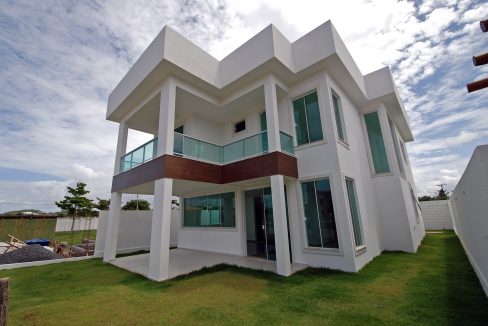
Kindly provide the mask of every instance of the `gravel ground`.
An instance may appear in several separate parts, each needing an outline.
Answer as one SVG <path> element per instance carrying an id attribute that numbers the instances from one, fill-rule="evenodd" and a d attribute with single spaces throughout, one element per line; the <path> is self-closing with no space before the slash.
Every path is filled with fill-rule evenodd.
<path id="1" fill-rule="evenodd" d="M 5 264 L 19 263 L 26 262 L 38 261 L 58 259 L 63 258 L 63 257 L 46 249 L 41 246 L 36 244 L 37 245 L 29 245 L 13 251 L 0 255 L 0 265 Z"/>

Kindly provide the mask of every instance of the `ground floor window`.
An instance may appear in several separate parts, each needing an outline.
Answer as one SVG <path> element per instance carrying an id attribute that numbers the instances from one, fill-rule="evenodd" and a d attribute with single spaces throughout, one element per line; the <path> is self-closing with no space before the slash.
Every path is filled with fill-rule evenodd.
<path id="1" fill-rule="evenodd" d="M 356 247 L 364 245 L 363 237 L 362 232 L 361 226 L 360 215 L 357 198 L 355 187 L 354 180 L 350 178 L 346 178 L 345 180 L 347 191 L 349 202 L 349 206 L 351 215 L 354 234 L 355 243 Z"/>
<path id="2" fill-rule="evenodd" d="M 331 190 L 329 178 L 319 180 L 306 182 L 301 183 L 302 189 L 303 202 L 305 217 L 305 223 L 308 247 L 338 248 L 338 240 L 334 213 Z"/>
<path id="3" fill-rule="evenodd" d="M 191 227 L 235 227 L 235 193 L 231 192 L 230 193 L 226 193 L 187 198 L 184 199 L 184 208 L 183 225 Z"/>

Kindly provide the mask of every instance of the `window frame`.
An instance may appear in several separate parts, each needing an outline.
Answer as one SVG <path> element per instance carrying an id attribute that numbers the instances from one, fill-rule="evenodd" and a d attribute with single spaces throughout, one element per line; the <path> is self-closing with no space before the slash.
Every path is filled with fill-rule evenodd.
<path id="1" fill-rule="evenodd" d="M 181 208 L 181 228 L 193 229 L 206 230 L 226 230 L 237 231 L 238 226 L 237 207 L 237 193 L 234 191 L 227 191 L 223 192 L 207 194 L 195 195 L 191 197 L 184 197 L 183 202 Z M 195 218 L 193 217 L 194 220 L 193 225 L 185 225 L 185 211 L 187 200 L 191 201 L 205 197 L 207 210 L 209 206 L 208 203 L 208 197 L 212 197 L 219 196 L 219 204 L 220 202 L 219 211 L 219 225 L 214 225 L 210 224 L 206 225 L 195 225 Z M 222 217 L 223 203 L 222 205 L 223 199 L 222 195 L 232 193 L 233 195 L 234 205 L 233 203 L 234 211 L 233 226 L 223 226 Z"/>
<path id="2" fill-rule="evenodd" d="M 303 251 L 307 253 L 341 256 L 345 255 L 343 252 L 342 239 L 341 226 L 337 214 L 337 203 L 336 194 L 334 190 L 334 178 L 332 174 L 322 174 L 318 175 L 312 175 L 300 178 L 299 181 L 298 191 L 299 197 L 299 212 L 302 220 L 301 225 L 302 239 Z M 308 239 L 306 223 L 305 216 L 306 216 L 303 198 L 303 190 L 302 185 L 303 183 L 320 181 L 328 178 L 331 189 L 331 196 L 333 208 L 335 208 L 334 215 L 338 245 L 338 248 L 320 247 L 312 247 L 308 245 Z"/>
<path id="3" fill-rule="evenodd" d="M 242 119 L 233 123 L 233 129 L 234 135 L 239 134 L 246 132 L 247 128 L 246 119 Z M 244 127 L 242 130 L 238 131 L 237 130 L 237 125 L 242 124 L 245 126 Z"/>
<path id="4" fill-rule="evenodd" d="M 363 133 L 367 149 L 368 161 L 372 177 L 390 176 L 394 174 L 391 171 L 391 160 L 388 154 L 387 148 L 387 144 L 385 143 L 385 139 L 382 126 L 381 119 L 381 113 L 380 108 L 374 108 L 364 112 L 360 115 L 362 116 L 361 120 L 361 124 L 363 129 Z M 368 128 L 367 128 L 365 116 L 376 111 L 378 116 L 384 144 L 389 168 L 389 172 L 383 172 L 377 173 L 375 169 L 374 164 L 373 155 L 371 151 L 371 145 L 369 139 Z"/>
<path id="5" fill-rule="evenodd" d="M 354 242 L 355 250 L 363 252 L 362 250 L 366 248 L 366 244 L 365 237 L 363 221 L 361 211 L 355 179 L 345 174 L 344 179 L 345 192 L 347 197 L 347 202 L 349 219 L 351 223 L 353 240 Z M 357 242 L 352 211 L 350 199 L 350 196 L 347 185 L 347 181 L 351 181 L 354 192 L 355 199 L 356 209 L 358 213 L 358 224 L 360 229 L 359 231 L 361 238 L 361 244 L 358 245 Z"/>
<path id="6" fill-rule="evenodd" d="M 300 95 L 294 96 L 289 98 L 289 101 L 291 109 L 291 117 L 294 142 L 294 146 L 300 148 L 304 148 L 309 146 L 313 146 L 317 144 L 326 143 L 326 134 L 324 130 L 323 112 L 321 110 L 322 105 L 321 104 L 318 87 L 314 87 L 314 88 L 310 90 L 305 92 L 301 92 Z M 307 96 L 312 94 L 316 92 L 317 100 L 318 110 L 320 126 L 320 130 L 322 135 L 322 139 L 311 141 L 305 143 L 299 144 L 298 139 L 296 127 L 295 113 L 294 102 L 303 98 L 303 99 Z M 308 116 L 306 110 L 306 104 L 305 107 L 305 115 L 307 131 L 307 136 L 310 141 L 310 133 L 308 121 Z"/>
<path id="7" fill-rule="evenodd" d="M 388 116 L 388 122 L 392 140 L 393 142 L 395 154 L 399 170 L 400 175 L 404 177 L 406 176 L 404 162 L 400 152 L 399 143 L 399 138 L 396 131 L 397 129 L 393 121 L 389 115 Z"/>
<path id="8" fill-rule="evenodd" d="M 336 135 L 339 142 L 349 148 L 349 143 L 346 128 L 344 116 L 344 112 L 342 104 L 341 96 L 339 96 L 337 92 L 332 88 L 331 89 L 331 107 L 333 111 L 334 119 L 334 123 L 336 131 Z M 338 104 L 338 110 L 339 116 L 337 116 L 336 108 L 334 104 L 334 99 L 336 99 Z M 340 138 L 339 129 L 342 131 L 343 137 L 342 139 Z"/>

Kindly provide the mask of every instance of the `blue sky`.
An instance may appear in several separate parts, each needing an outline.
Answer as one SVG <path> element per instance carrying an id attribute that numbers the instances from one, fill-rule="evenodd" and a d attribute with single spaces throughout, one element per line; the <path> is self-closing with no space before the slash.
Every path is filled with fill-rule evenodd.
<path id="1" fill-rule="evenodd" d="M 479 30 L 479 21 L 488 18 L 488 6 L 481 1 L 463 0 L 431 0 L 410 2 L 385 0 L 317 1 L 268 0 L 174 1 L 15 1 L 3 0 L 0 5 L 0 154 L 0 212 L 20 208 L 57 209 L 51 203 L 64 197 L 66 186 L 78 180 L 86 182 L 93 196 L 108 198 L 114 159 L 117 125 L 105 120 L 107 96 L 166 23 L 220 59 L 272 22 L 292 41 L 331 18 L 364 75 L 387 64 L 391 66 L 397 85 L 409 115 L 415 138 L 408 148 L 419 194 L 432 194 L 440 183 L 447 183 L 448 191 L 452 189 L 461 175 L 476 145 L 488 143 L 488 90 L 467 94 L 465 83 L 488 75 L 488 67 L 473 67 L 471 60 L 472 55 L 488 51 L 488 33 L 484 34 Z M 130 133 L 129 147 L 135 147 L 146 139 L 137 133 Z"/>

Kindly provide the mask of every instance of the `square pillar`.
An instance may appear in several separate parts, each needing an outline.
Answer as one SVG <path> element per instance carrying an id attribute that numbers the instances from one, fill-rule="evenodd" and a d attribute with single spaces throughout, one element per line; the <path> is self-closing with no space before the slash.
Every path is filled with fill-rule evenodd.
<path id="1" fill-rule="evenodd" d="M 128 127 L 126 123 L 127 122 L 120 122 L 119 125 L 118 138 L 116 150 L 116 153 L 114 169 L 114 175 L 120 174 L 120 170 L 121 158 L 126 152 L 128 133 Z"/>
<path id="2" fill-rule="evenodd" d="M 273 212 L 273 217 L 275 237 L 276 259 L 276 264 L 277 274 L 287 276 L 291 274 L 291 267 L 289 247 L 288 231 L 286 209 L 284 182 L 284 177 L 281 175 L 274 175 L 270 177 L 271 181 L 272 200 Z"/>
<path id="3" fill-rule="evenodd" d="M 176 92 L 176 84 L 172 78 L 168 78 L 163 85 L 161 90 L 160 97 L 159 123 L 158 134 L 157 156 L 168 154 L 172 155 L 174 147 L 174 127 Z"/>
<path id="4" fill-rule="evenodd" d="M 103 259 L 106 263 L 116 258 L 117 242 L 119 228 L 119 223 L 121 210 L 121 206 L 122 192 L 113 192 L 111 196 L 108 220 L 107 222 L 105 244 L 103 256 Z"/>
<path id="5" fill-rule="evenodd" d="M 151 228 L 151 235 L 149 261 L 148 277 L 153 280 L 158 281 L 168 279 L 169 275 L 169 250 L 170 244 L 171 210 L 172 193 L 173 179 L 167 178 L 163 178 L 155 181 L 154 198 L 154 205 Z"/>
<path id="6" fill-rule="evenodd" d="M 264 90 L 266 114 L 267 129 L 268 145 L 268 151 L 271 152 L 277 151 L 281 151 L 280 134 L 279 124 L 278 109 L 276 91 L 276 84 L 273 76 L 268 76 L 264 83 Z"/>

